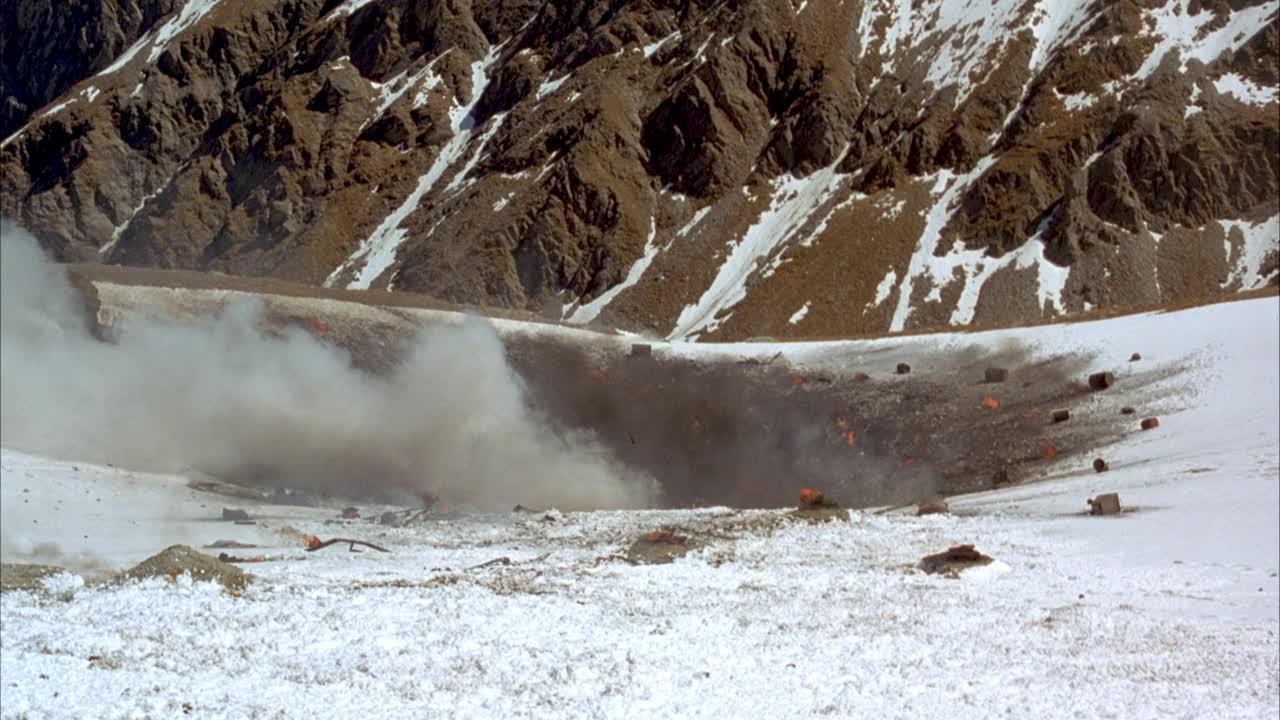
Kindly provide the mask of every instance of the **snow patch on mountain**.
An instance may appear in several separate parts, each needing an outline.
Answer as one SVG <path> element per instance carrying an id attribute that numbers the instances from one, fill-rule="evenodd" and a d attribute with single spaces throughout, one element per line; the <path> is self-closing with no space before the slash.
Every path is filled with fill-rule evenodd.
<path id="1" fill-rule="evenodd" d="M 651 217 L 649 233 L 641 257 L 633 263 L 623 281 L 613 286 L 590 302 L 578 306 L 567 318 L 567 322 L 575 324 L 587 324 L 595 320 L 603 309 L 625 290 L 633 286 L 639 281 L 658 254 L 660 249 L 656 243 L 656 223 Z"/>
<path id="2" fill-rule="evenodd" d="M 456 104 L 449 112 L 452 137 L 441 149 L 427 172 L 420 177 L 417 185 L 401 205 L 386 218 L 349 258 L 337 267 L 324 282 L 325 287 L 331 287 L 348 272 L 360 268 L 346 286 L 351 289 L 366 289 L 394 263 L 398 249 L 409 232 L 400 226 L 406 218 L 416 210 L 421 200 L 462 156 L 476 129 L 473 113 L 489 81 L 489 71 L 498 56 L 498 48 L 494 46 L 484 58 L 473 62 L 471 95 L 467 105 Z"/>
<path id="3" fill-rule="evenodd" d="M 734 306 L 747 296 L 746 284 L 749 277 L 759 269 L 759 264 L 794 238 L 809 221 L 813 213 L 825 205 L 839 189 L 845 178 L 836 171 L 843 157 L 843 152 L 836 162 L 803 178 L 788 174 L 771 180 L 772 198 L 770 206 L 732 248 L 709 287 L 695 303 L 684 308 L 670 334 L 671 339 L 689 339 L 715 330 L 723 321 L 718 315 Z"/>
<path id="4" fill-rule="evenodd" d="M 934 175 L 934 185 L 932 191 L 935 201 L 926 214 L 926 224 L 901 282 L 897 303 L 890 326 L 890 332 L 902 332 L 913 310 L 912 298 L 915 282 L 927 275 L 932 278 L 934 291 L 949 282 L 954 265 L 946 258 L 936 258 L 935 254 L 942 231 L 954 212 L 953 204 L 967 188 L 994 164 L 995 158 L 988 156 L 979 161 L 970 172 L 958 175 L 949 170 L 942 170 Z"/>
<path id="5" fill-rule="evenodd" d="M 1215 13 L 1196 0 L 1170 0 L 1162 6 L 1146 10 L 1144 16 L 1149 31 L 1146 35 L 1156 40 L 1155 46 L 1133 77 L 1137 81 L 1145 80 L 1154 72 L 1169 53 L 1176 52 L 1180 59 L 1179 72 L 1185 72 L 1191 59 L 1207 64 L 1225 52 L 1233 52 L 1274 20 L 1280 8 L 1280 1 L 1267 2 L 1238 10 L 1229 11 L 1229 19 L 1217 29 L 1206 31 L 1206 27 L 1215 20 Z M 1192 3 L 1200 7 L 1197 13 L 1191 14 Z"/>
<path id="6" fill-rule="evenodd" d="M 1261 275 L 1261 268 L 1268 255 L 1280 252 L 1280 214 L 1256 223 L 1238 220 L 1220 221 L 1223 230 L 1228 234 L 1227 251 L 1228 258 L 1233 255 L 1230 239 L 1230 235 L 1233 230 L 1239 230 L 1243 237 L 1243 242 L 1236 257 L 1236 262 L 1222 286 L 1226 287 L 1237 281 L 1241 283 L 1242 289 L 1252 289 L 1264 286 L 1276 277 L 1277 271 L 1273 271 L 1266 276 Z"/>
<path id="7" fill-rule="evenodd" d="M 1277 98 L 1280 91 L 1274 86 L 1269 87 L 1260 85 L 1247 78 L 1235 73 L 1226 73 L 1214 81 L 1214 86 L 1219 93 L 1229 95 L 1246 104 L 1263 106 L 1277 102 Z"/>

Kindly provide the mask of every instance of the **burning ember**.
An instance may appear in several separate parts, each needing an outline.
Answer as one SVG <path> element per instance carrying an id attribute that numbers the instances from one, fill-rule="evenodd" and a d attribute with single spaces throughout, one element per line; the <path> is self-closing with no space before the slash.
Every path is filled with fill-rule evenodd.
<path id="1" fill-rule="evenodd" d="M 821 491 L 808 488 L 803 488 L 800 492 L 800 509 L 837 508 L 838 504 L 831 500 L 827 499 Z"/>
<path id="2" fill-rule="evenodd" d="M 982 403 L 983 407 L 990 409 L 998 409 L 1000 405 L 998 400 L 992 397 L 987 396 L 983 399 Z"/>
<path id="3" fill-rule="evenodd" d="M 319 537 L 309 534 L 304 534 L 303 539 L 307 548 L 310 549 L 314 549 L 320 546 L 322 542 Z"/>
<path id="4" fill-rule="evenodd" d="M 641 539 L 645 542 L 657 544 L 680 545 L 685 544 L 687 538 L 681 536 L 677 536 L 671 531 L 664 530 L 651 532 L 643 535 Z"/>
<path id="5" fill-rule="evenodd" d="M 1042 444 L 1042 458 L 1047 460 L 1055 457 L 1057 453 L 1054 445 L 1048 441 Z"/>

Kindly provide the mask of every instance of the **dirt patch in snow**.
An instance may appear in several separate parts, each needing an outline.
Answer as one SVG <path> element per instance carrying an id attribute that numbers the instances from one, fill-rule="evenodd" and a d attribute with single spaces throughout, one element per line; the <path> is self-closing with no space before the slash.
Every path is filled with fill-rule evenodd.
<path id="1" fill-rule="evenodd" d="M 199 552 L 185 545 L 174 545 L 143 561 L 122 575 L 123 579 L 163 578 L 172 581 L 183 575 L 189 575 L 194 581 L 215 582 L 232 594 L 241 594 L 247 587 L 253 577 L 235 566 Z"/>
<path id="2" fill-rule="evenodd" d="M 48 565 L 13 563 L 2 563 L 0 567 L 0 592 L 21 591 L 39 591 L 44 589 L 44 580 L 67 571 L 62 568 Z"/>

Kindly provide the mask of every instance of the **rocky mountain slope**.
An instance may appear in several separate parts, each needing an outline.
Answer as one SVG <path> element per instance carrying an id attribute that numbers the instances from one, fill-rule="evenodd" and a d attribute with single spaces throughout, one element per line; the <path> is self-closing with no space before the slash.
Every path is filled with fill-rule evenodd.
<path id="1" fill-rule="evenodd" d="M 745 0 L 741 2 L 413 2 L 409 0 L 108 0 L 95 5 L 17 0 L 5 7 L 0 211 L 30 229 L 61 259 L 263 275 L 339 287 L 416 290 L 445 300 L 531 310 L 552 318 L 697 339 L 824 335 L 1030 320 L 1092 308 L 1181 301 L 1275 283 L 1280 276 L 1280 3 L 1275 0 Z"/>

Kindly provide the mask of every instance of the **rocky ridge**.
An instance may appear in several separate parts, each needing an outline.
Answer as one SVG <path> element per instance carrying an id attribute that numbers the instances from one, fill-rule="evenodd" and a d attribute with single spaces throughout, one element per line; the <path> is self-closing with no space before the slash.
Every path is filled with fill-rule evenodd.
<path id="1" fill-rule="evenodd" d="M 751 0 L 744 2 L 413 3 L 406 0 L 105 0 L 97 10 L 22 0 L 8 8 L 32 30 L 6 38 L 0 211 L 31 229 L 59 259 L 259 275 L 339 287 L 415 290 L 449 301 L 528 310 L 550 317 L 687 339 L 839 335 L 952 324 L 1020 322 L 1101 307 L 1177 302 L 1275 283 L 1280 269 L 1280 2 L 1251 0 L 929 1 L 908 6 L 886 0 Z M 38 88 L 14 81 L 38 75 Z"/>

